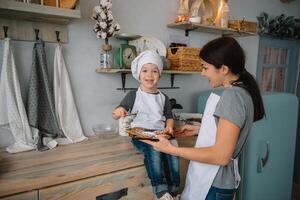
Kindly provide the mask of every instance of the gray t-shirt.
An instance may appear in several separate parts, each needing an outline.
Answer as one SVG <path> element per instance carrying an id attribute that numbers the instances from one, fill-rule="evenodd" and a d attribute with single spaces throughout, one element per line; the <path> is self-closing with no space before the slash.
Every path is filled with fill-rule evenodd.
<path id="1" fill-rule="evenodd" d="M 253 103 L 250 95 L 245 89 L 235 86 L 230 87 L 224 90 L 218 103 L 215 110 L 214 115 L 216 117 L 216 121 L 218 124 L 219 118 L 225 119 L 231 122 L 240 127 L 240 134 L 233 155 L 233 159 L 240 155 L 239 154 L 250 132 L 253 123 L 254 111 Z M 231 162 L 226 166 L 221 166 L 216 176 L 212 185 L 215 187 L 225 189 L 234 189 L 235 187 L 234 171 L 233 166 L 233 161 L 229 161 Z"/>
<path id="2" fill-rule="evenodd" d="M 132 109 L 135 101 L 136 95 L 136 91 L 131 91 L 129 92 L 128 92 L 118 107 L 120 107 L 120 106 L 124 108 L 128 111 Z M 165 115 L 166 119 L 173 119 L 173 115 L 171 105 L 168 96 L 166 94 L 162 93 L 165 97 L 165 101 L 164 108 L 163 113 L 164 111 L 164 117 Z M 153 93 L 153 95 L 157 95 L 160 93 Z"/>

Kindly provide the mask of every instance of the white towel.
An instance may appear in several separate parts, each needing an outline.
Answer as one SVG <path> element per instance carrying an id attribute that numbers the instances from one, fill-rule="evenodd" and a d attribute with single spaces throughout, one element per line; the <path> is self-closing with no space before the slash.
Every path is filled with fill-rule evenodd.
<path id="1" fill-rule="evenodd" d="M 10 153 L 14 153 L 31 150 L 36 147 L 32 133 L 28 123 L 28 120 L 25 109 L 22 99 L 20 88 L 19 81 L 17 73 L 13 54 L 10 45 L 10 39 L 5 37 L 4 44 L 3 61 L 1 74 L 0 87 L 0 126 L 9 125 L 10 130 L 14 138 L 15 142 L 5 149 Z"/>
<path id="2" fill-rule="evenodd" d="M 55 107 L 56 113 L 60 126 L 63 131 L 64 135 L 66 136 L 70 143 L 74 143 L 82 141 L 88 138 L 84 136 L 82 129 L 74 100 L 71 86 L 68 73 L 62 53 L 62 48 L 61 44 L 57 44 L 55 51 L 54 64 L 54 89 Z M 60 144 L 63 143 L 67 143 L 61 140 L 62 138 L 56 141 Z"/>

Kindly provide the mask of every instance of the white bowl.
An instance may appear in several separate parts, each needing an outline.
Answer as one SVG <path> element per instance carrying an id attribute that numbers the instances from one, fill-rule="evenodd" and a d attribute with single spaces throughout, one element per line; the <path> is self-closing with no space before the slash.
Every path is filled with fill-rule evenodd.
<path id="1" fill-rule="evenodd" d="M 201 23 L 201 17 L 197 16 L 195 17 L 190 17 L 189 20 L 190 22 L 195 23 Z"/>
<path id="2" fill-rule="evenodd" d="M 92 127 L 93 131 L 95 134 L 96 135 L 107 135 L 116 134 L 118 132 L 118 128 L 117 125 L 113 124 L 97 124 Z"/>

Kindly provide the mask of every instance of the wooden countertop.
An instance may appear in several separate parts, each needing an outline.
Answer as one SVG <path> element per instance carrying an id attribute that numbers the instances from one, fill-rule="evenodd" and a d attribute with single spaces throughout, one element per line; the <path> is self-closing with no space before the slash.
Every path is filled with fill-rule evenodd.
<path id="1" fill-rule="evenodd" d="M 98 137 L 89 138 L 88 140 L 80 143 L 62 146 L 43 152 L 33 151 L 14 154 L 10 154 L 0 149 L 0 197 L 27 191 L 39 189 L 64 183 L 113 172 L 143 165 L 143 155 L 138 153 L 133 147 L 130 141 L 130 138 L 117 136 L 115 135 L 108 138 L 102 139 Z"/>
<path id="2" fill-rule="evenodd" d="M 32 151 L 14 154 L 9 154 L 3 149 L 0 150 L 0 197 L 6 196 L 18 193 L 45 188 L 52 186 L 109 173 L 136 167 L 143 165 L 143 155 L 139 153 L 135 150 L 128 137 L 122 137 L 117 135 L 113 135 L 105 138 L 92 137 L 85 141 L 80 143 L 63 146 L 59 146 L 53 149 L 44 152 Z M 194 146 L 195 138 L 190 138 L 178 138 L 179 146 Z"/>

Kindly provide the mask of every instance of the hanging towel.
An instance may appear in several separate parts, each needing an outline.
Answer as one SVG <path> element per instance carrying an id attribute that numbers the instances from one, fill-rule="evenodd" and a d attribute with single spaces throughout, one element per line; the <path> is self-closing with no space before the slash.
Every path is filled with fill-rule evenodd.
<path id="1" fill-rule="evenodd" d="M 49 82 L 47 67 L 46 57 L 44 47 L 44 43 L 42 40 L 38 40 L 34 45 L 33 52 L 33 57 L 31 73 L 29 83 L 28 95 L 26 108 L 29 122 L 30 126 L 35 128 L 39 130 L 39 139 L 38 150 L 45 150 L 46 148 L 43 144 L 43 137 L 47 136 L 52 138 L 61 137 L 63 136 L 60 130 L 56 116 L 55 111 L 54 105 L 54 101 L 51 84 Z"/>
<path id="2" fill-rule="evenodd" d="M 19 81 L 16 69 L 14 57 L 10 45 L 10 39 L 5 37 L 4 41 L 3 62 L 2 67 L 0 85 L 0 125 L 3 126 L 9 125 L 10 130 L 14 138 L 14 143 L 5 149 L 10 153 L 15 153 L 35 149 L 34 137 L 31 132 L 28 122 L 24 105 L 22 99 L 20 88 Z"/>
<path id="3" fill-rule="evenodd" d="M 82 141 L 88 138 L 84 136 L 78 115 L 72 92 L 71 86 L 68 73 L 63 56 L 62 51 L 62 45 L 58 43 L 55 50 L 54 63 L 54 86 L 55 108 L 57 117 L 61 128 L 65 136 L 66 136 L 70 143 L 74 143 Z M 61 143 L 58 141 L 59 145 Z"/>

